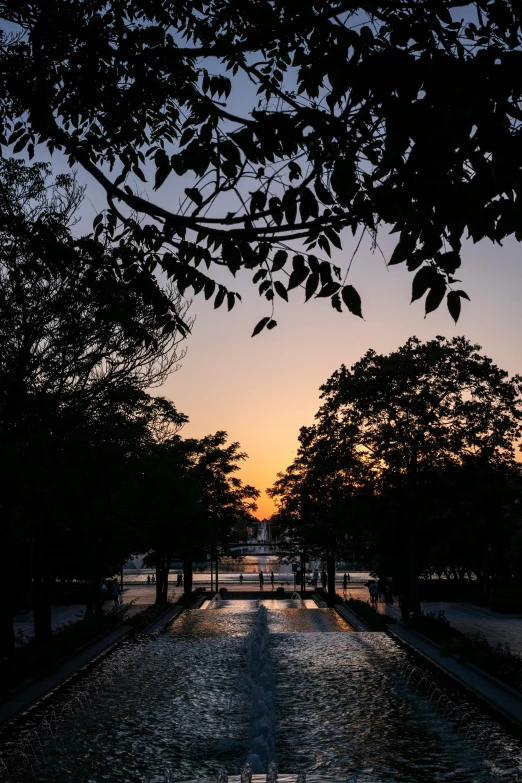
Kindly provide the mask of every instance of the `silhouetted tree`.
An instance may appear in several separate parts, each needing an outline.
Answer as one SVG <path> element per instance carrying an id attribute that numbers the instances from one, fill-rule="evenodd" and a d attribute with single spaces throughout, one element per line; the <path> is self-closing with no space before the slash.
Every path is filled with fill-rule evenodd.
<path id="1" fill-rule="evenodd" d="M 370 351 L 349 370 L 344 366 L 334 373 L 321 389 L 324 402 L 317 415 L 319 431 L 331 428 L 332 419 L 337 421 L 338 435 L 363 455 L 367 467 L 374 475 L 380 491 L 394 492 L 397 508 L 398 538 L 402 551 L 397 573 L 404 597 L 403 614 L 420 611 L 417 586 L 420 524 L 423 518 L 424 478 L 474 460 L 483 466 L 513 461 L 515 444 L 521 433 L 522 407 L 522 380 L 518 375 L 511 378 L 464 338 L 458 337 L 450 340 L 438 337 L 425 343 L 411 337 L 404 346 L 386 356 Z M 434 524 L 431 530 L 432 538 L 438 534 Z"/>
<path id="2" fill-rule="evenodd" d="M 361 315 L 360 296 L 329 260 L 332 246 L 341 247 L 340 231 L 376 236 L 379 226 L 386 223 L 401 235 L 390 263 L 406 262 L 415 277 L 413 299 L 427 293 L 426 312 L 436 309 L 448 291 L 448 308 L 456 321 L 465 292 L 455 287 L 463 236 L 499 243 L 509 235 L 521 240 L 518 199 L 521 180 L 521 10 L 509 0 L 400 0 L 372 3 L 260 0 L 184 5 L 170 0 L 88 3 L 77 0 L 42 5 L 30 0 L 2 0 L 0 14 L 6 26 L 0 49 L 2 143 L 17 153 L 37 154 L 39 145 L 62 151 L 72 164 L 79 164 L 107 192 L 108 208 L 95 219 L 95 230 L 111 242 L 122 235 L 134 238 L 144 253 L 125 257 L 127 285 L 162 308 L 154 270 L 159 264 L 182 290 L 189 288 L 231 308 L 238 297 L 204 268 L 223 264 L 234 274 L 242 267 L 254 272 L 253 281 L 269 301 L 303 284 L 307 296 L 330 297 L 333 307 Z M 142 191 L 151 163 L 155 190 L 174 177 L 182 205 L 176 209 Z M 276 326 L 269 315 L 255 329 Z M 115 252 L 113 271 L 120 274 L 120 259 Z"/>
<path id="3" fill-rule="evenodd" d="M 305 553 L 307 560 L 320 560 L 325 563 L 328 579 L 328 591 L 331 598 L 335 596 L 335 574 L 336 560 L 360 557 L 366 535 L 360 523 L 360 507 L 372 494 L 372 474 L 367 470 L 362 454 L 356 450 L 356 441 L 351 442 L 342 436 L 337 422 L 331 421 L 331 428 L 301 427 L 296 458 L 284 473 L 279 473 L 275 485 L 266 491 L 278 504 L 278 538 L 287 552 L 296 556 Z"/>
<path id="4" fill-rule="evenodd" d="M 510 378 L 464 338 L 437 338 L 425 344 L 414 338 L 387 356 L 370 351 L 349 370 L 343 366 L 321 388 L 323 401 L 314 426 L 301 428 L 296 459 L 268 492 L 279 504 L 278 525 L 285 541 L 299 550 L 306 549 L 322 559 L 334 561 L 333 552 L 369 563 L 379 574 L 395 576 L 396 587 L 403 595 L 403 615 L 419 611 L 417 576 L 428 568 L 451 568 L 458 579 L 469 569 L 480 579 L 484 577 L 484 554 L 493 546 L 497 573 L 509 574 L 509 532 L 507 511 L 521 485 L 521 467 L 515 460 L 515 446 L 522 430 L 522 378 Z M 328 590 L 336 591 L 332 574 Z"/>
<path id="5" fill-rule="evenodd" d="M 130 422 L 141 418 L 139 410 L 149 398 L 142 389 L 161 383 L 177 365 L 179 335 L 166 329 L 154 308 L 135 295 L 129 294 L 121 280 L 119 294 L 104 301 L 92 298 L 92 278 L 111 274 L 111 262 L 104 266 L 104 254 L 91 255 L 91 239 L 74 238 L 70 229 L 83 194 L 72 176 L 61 176 L 50 182 L 48 167 L 38 164 L 28 168 L 14 161 L 0 162 L 0 441 L 2 514 L 0 544 L 9 568 L 14 567 L 10 556 L 18 536 L 24 535 L 32 553 L 37 640 L 47 647 L 51 635 L 49 597 L 51 545 L 55 543 L 56 519 L 66 491 L 60 483 L 71 478 L 72 465 L 86 464 L 86 454 L 101 461 L 102 452 L 107 454 L 110 436 L 122 446 Z M 13 648 L 12 621 L 13 601 L 12 574 L 7 572 L 5 593 L 0 610 L 0 647 L 2 655 L 9 655 Z M 56 244 L 65 249 L 62 266 L 49 270 L 47 243 L 39 244 L 39 238 L 53 234 Z M 84 489 L 97 494 L 101 509 L 112 490 L 108 484 L 91 486 L 86 475 Z M 172 297 L 172 307 L 187 310 L 180 297 Z M 120 316 L 133 310 L 127 329 Z M 77 507 L 62 514 L 62 519 L 79 511 Z M 97 552 L 92 561 L 99 564 L 103 553 Z"/>

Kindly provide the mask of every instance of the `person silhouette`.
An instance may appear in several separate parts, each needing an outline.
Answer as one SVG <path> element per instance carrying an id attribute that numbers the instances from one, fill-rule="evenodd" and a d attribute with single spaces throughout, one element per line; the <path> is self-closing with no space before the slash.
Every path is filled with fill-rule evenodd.
<path id="1" fill-rule="evenodd" d="M 259 571 L 259 576 L 260 590 L 263 590 L 264 586 L 264 578 L 263 571 Z"/>

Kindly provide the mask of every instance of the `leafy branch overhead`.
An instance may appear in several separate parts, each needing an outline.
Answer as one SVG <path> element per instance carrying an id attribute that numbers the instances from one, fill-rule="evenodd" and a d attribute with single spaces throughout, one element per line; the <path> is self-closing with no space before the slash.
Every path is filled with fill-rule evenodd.
<path id="1" fill-rule="evenodd" d="M 128 286 L 146 295 L 161 268 L 182 292 L 189 290 L 231 310 L 239 295 L 214 279 L 213 268 L 224 266 L 234 275 L 246 268 L 269 303 L 300 286 L 306 298 L 330 298 L 333 307 L 362 317 L 360 298 L 353 287 L 345 284 L 343 234 L 377 233 L 385 225 L 399 236 L 390 262 L 415 271 L 412 300 L 426 295 L 426 313 L 436 309 L 445 298 L 452 317 L 457 321 L 464 292 L 454 289 L 463 239 L 502 241 L 509 236 L 522 240 L 520 217 L 522 88 L 521 7 L 508 1 L 403 0 L 355 5 L 347 0 L 307 0 L 293 5 L 281 0 L 197 0 L 188 7 L 173 0 L 85 2 L 74 0 L 48 4 L 3 0 L 0 15 L 6 24 L 0 47 L 3 88 L 0 101 L 1 141 L 9 153 L 35 155 L 39 144 L 60 151 L 90 174 L 107 193 L 107 208 L 94 227 L 101 242 L 121 246 L 131 243 L 142 250 L 140 261 L 126 260 Z M 156 198 L 159 188 L 168 189 L 168 197 Z M 150 178 L 151 191 L 141 195 Z"/>

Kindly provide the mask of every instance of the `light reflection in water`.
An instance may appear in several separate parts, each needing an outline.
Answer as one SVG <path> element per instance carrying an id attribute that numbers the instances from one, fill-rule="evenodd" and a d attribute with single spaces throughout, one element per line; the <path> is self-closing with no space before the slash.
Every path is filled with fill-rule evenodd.
<path id="1" fill-rule="evenodd" d="M 257 616 L 257 602 L 234 602 L 215 610 L 184 612 L 158 640 L 126 643 L 52 705 L 52 710 L 66 719 L 58 722 L 54 736 L 40 732 L 41 752 L 32 739 L 12 772 L 12 783 L 85 783 L 89 780 L 116 783 L 163 780 L 165 767 L 170 767 L 174 781 L 213 777 L 220 766 L 237 773 L 249 752 L 249 708 L 245 678 L 245 638 Z M 410 686 L 400 667 L 408 655 L 383 634 L 346 633 L 344 621 L 330 610 L 301 609 L 267 597 L 270 654 L 272 661 L 276 720 L 275 755 L 282 774 L 304 769 L 317 776 L 347 779 L 354 771 L 364 781 L 484 783 L 517 780 L 495 764 L 493 756 L 440 715 L 421 692 Z M 460 696 L 460 706 L 472 716 L 478 733 L 486 727 L 496 747 L 513 758 L 522 751 L 522 745 Z M 43 711 L 24 724 L 25 737 L 42 722 Z"/>

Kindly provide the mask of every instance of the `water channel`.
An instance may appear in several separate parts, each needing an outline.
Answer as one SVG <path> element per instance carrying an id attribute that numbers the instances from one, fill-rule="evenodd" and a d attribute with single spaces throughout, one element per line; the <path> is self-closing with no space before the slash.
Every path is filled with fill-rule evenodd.
<path id="1" fill-rule="evenodd" d="M 63 693 L 26 716 L 14 734 L 4 736 L 0 744 L 0 779 L 16 783 L 159 783 L 214 778 L 219 767 L 236 775 L 248 758 L 257 772 L 266 771 L 267 762 L 276 760 L 280 773 L 294 774 L 303 769 L 311 780 L 373 781 L 480 783 L 517 780 L 522 743 L 459 693 L 446 695 L 448 682 L 421 688 L 422 677 L 434 679 L 432 673 L 423 674 L 408 654 L 384 634 L 351 632 L 349 626 L 332 610 L 295 600 L 237 601 L 208 602 L 205 607 L 184 612 L 158 638 L 136 638 L 121 645 Z"/>

